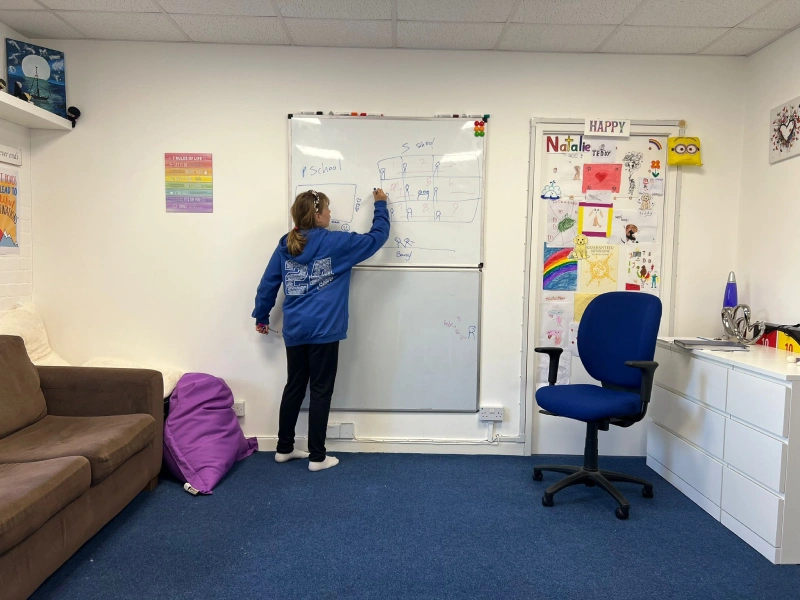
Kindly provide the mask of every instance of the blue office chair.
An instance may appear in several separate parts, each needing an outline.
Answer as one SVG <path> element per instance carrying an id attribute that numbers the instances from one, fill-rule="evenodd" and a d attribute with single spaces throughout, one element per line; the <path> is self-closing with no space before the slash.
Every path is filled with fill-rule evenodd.
<path id="1" fill-rule="evenodd" d="M 583 467 L 564 465 L 547 465 L 534 467 L 533 479 L 541 482 L 543 470 L 569 475 L 546 489 L 542 501 L 544 506 L 553 506 L 553 495 L 572 485 L 600 486 L 617 501 L 616 516 L 620 519 L 628 519 L 630 504 L 611 482 L 626 482 L 643 485 L 643 497 L 653 498 L 653 487 L 651 483 L 638 477 L 598 469 L 598 430 L 608 431 L 610 425 L 628 427 L 644 418 L 650 398 L 657 363 L 653 361 L 662 308 L 660 300 L 654 296 L 639 292 L 612 292 L 599 295 L 589 303 L 581 319 L 578 332 L 578 348 L 580 358 L 589 375 L 600 382 L 601 386 L 585 384 L 555 386 L 562 348 L 535 348 L 535 352 L 549 355 L 548 387 L 541 388 L 535 393 L 542 414 L 565 417 L 585 422 L 587 426 Z"/>

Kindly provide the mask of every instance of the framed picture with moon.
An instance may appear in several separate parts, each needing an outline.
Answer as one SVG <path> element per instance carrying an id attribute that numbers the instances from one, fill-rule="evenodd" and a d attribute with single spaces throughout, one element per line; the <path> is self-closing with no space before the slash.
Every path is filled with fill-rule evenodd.
<path id="1" fill-rule="evenodd" d="M 41 108 L 66 118 L 65 67 L 64 52 L 42 47 L 27 42 L 6 38 L 6 56 L 8 80 L 8 92 L 12 95 L 28 101 Z"/>

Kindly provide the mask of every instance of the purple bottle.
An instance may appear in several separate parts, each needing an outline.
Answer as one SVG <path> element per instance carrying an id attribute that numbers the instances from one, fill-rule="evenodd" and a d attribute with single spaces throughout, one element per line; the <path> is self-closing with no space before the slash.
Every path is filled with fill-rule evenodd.
<path id="1" fill-rule="evenodd" d="M 737 286 L 734 272 L 732 270 L 729 275 L 724 294 L 723 308 L 728 307 L 732 308 L 738 305 L 738 299 Z"/>

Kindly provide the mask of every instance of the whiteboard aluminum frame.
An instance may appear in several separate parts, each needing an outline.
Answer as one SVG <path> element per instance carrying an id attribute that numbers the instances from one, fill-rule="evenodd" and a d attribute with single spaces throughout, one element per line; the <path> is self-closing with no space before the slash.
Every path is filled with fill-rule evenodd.
<path id="1" fill-rule="evenodd" d="M 523 299 L 523 324 L 522 329 L 520 405 L 523 409 L 520 420 L 520 432 L 524 437 L 524 455 L 531 455 L 533 443 L 532 435 L 535 388 L 535 353 L 531 351 L 535 344 L 536 325 L 535 316 L 530 313 L 538 308 L 539 289 L 535 289 L 532 295 L 532 283 L 539 270 L 533 270 L 534 234 L 538 238 L 538 215 L 537 202 L 541 200 L 536 197 L 534 185 L 538 155 L 536 151 L 540 132 L 543 127 L 574 126 L 584 124 L 586 119 L 568 118 L 531 118 L 528 170 L 528 202 L 526 218 L 525 271 Z M 676 281 L 679 241 L 679 224 L 682 178 L 682 169 L 678 166 L 674 166 L 676 173 L 674 203 L 672 207 L 672 214 L 668 215 L 669 204 L 665 202 L 664 213 L 665 225 L 661 231 L 664 238 L 663 249 L 667 248 L 667 237 L 671 237 L 670 244 L 672 252 L 670 274 L 670 291 L 668 297 L 670 312 L 666 325 L 667 331 L 661 335 L 672 335 L 674 328 L 676 301 Z M 629 127 L 670 127 L 678 129 L 677 135 L 685 135 L 685 120 L 632 120 Z M 671 231 L 667 231 L 666 223 L 671 219 Z M 663 132 L 653 132 L 653 135 L 665 135 Z M 649 135 L 643 132 L 636 135 Z M 662 254 L 662 267 L 665 260 Z M 537 229 L 534 233 L 534 225 Z"/>
<path id="2" fill-rule="evenodd" d="M 330 412 L 379 413 L 393 413 L 397 412 L 431 414 L 475 414 L 480 410 L 481 388 L 481 371 L 483 344 L 483 334 L 482 330 L 484 281 L 483 277 L 485 240 L 485 222 L 487 195 L 488 151 L 488 141 L 484 139 L 482 174 L 482 189 L 480 243 L 480 261 L 478 265 L 450 265 L 446 266 L 426 265 L 405 266 L 401 265 L 357 265 L 352 268 L 356 270 L 391 270 L 452 272 L 463 271 L 477 271 L 479 275 L 478 328 L 477 372 L 475 409 L 466 410 L 376 409 L 331 408 Z M 346 115 L 324 115 L 292 113 L 292 117 L 287 118 L 288 139 L 287 150 L 288 155 L 287 174 L 287 193 L 289 201 L 288 206 L 293 202 L 291 181 L 292 173 L 292 131 L 291 120 L 295 117 L 301 117 L 332 119 L 353 119 L 431 121 L 448 121 L 456 117 L 359 116 Z M 288 229 L 292 230 L 293 222 L 289 211 L 288 218 Z M 464 116 L 457 119 L 472 119 L 476 118 Z M 300 410 L 307 411 L 307 406 Z"/>
<path id="3" fill-rule="evenodd" d="M 351 119 L 381 121 L 439 121 L 468 120 L 478 118 L 469 116 L 449 117 L 420 117 L 386 116 L 321 115 L 313 114 L 291 113 L 291 117 L 287 119 L 288 137 L 288 163 L 287 184 L 288 204 L 290 208 L 293 202 L 291 181 L 292 173 L 292 129 L 291 122 L 293 118 L 340 119 Z M 454 269 L 480 269 L 484 266 L 485 254 L 485 220 L 487 180 L 488 146 L 488 141 L 484 138 L 483 147 L 481 214 L 479 265 L 415 265 L 414 268 L 433 269 L 439 268 Z M 383 268 L 409 268 L 402 265 L 374 265 Z M 293 224 L 290 212 L 288 218 L 288 229 L 292 230 Z"/>

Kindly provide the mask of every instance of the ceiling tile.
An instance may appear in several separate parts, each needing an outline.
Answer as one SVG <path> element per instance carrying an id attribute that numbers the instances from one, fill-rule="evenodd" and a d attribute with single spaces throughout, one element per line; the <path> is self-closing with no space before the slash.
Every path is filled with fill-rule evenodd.
<path id="1" fill-rule="evenodd" d="M 299 18 L 338 19 L 375 19 L 392 20 L 392 8 L 390 0 L 277 0 L 278 9 L 284 17 Z"/>
<path id="2" fill-rule="evenodd" d="M 293 41 L 298 45 L 332 47 L 358 47 L 385 48 L 392 46 L 392 32 L 391 21 L 331 20 L 295 19 L 284 19 Z"/>
<path id="3" fill-rule="evenodd" d="M 569 0 L 524 0 L 513 20 L 518 23 L 528 23 L 585 24 L 589 25 L 602 24 L 620 24 L 642 0 Z"/>
<path id="4" fill-rule="evenodd" d="M 186 41 L 186 39 L 165 14 L 127 13 L 106 12 L 100 13 L 78 12 L 58 12 L 59 15 L 82 32 L 89 38 L 111 40 L 162 41 Z"/>
<path id="5" fill-rule="evenodd" d="M 159 0 L 159 3 L 164 10 L 169 13 L 220 15 L 263 16 L 276 16 L 271 3 L 265 0 L 227 0 L 223 2 L 216 0 Z"/>
<path id="6" fill-rule="evenodd" d="M 440 23 L 434 23 L 410 21 L 401 21 L 397 23 L 398 47 L 408 48 L 443 49 L 460 49 L 465 50 L 492 49 L 498 38 L 504 24 Z"/>
<path id="7" fill-rule="evenodd" d="M 612 25 L 591 26 L 586 25 L 511 24 L 498 48 L 504 50 L 554 52 L 593 52 L 614 30 L 616 26 Z"/>
<path id="8" fill-rule="evenodd" d="M 0 11 L 0 21 L 15 31 L 28 38 L 49 39 L 80 39 L 84 37 L 82 34 L 62 21 L 52 13 L 40 11 Z"/>
<path id="9" fill-rule="evenodd" d="M 752 15 L 772 0 L 645 0 L 642 5 L 625 24 L 632 25 L 711 27 L 733 27 Z"/>
<path id="10" fill-rule="evenodd" d="M 745 29 L 737 28 L 732 30 L 726 35 L 701 52 L 701 54 L 724 55 L 748 55 L 766 45 L 778 37 L 784 34 L 786 30 L 764 29 Z"/>
<path id="11" fill-rule="evenodd" d="M 778 29 L 793 29 L 800 24 L 800 1 L 796 0 L 778 0 L 742 23 L 741 27 L 751 28 Z"/>
<path id="12" fill-rule="evenodd" d="M 39 0 L 49 8 L 57 10 L 78 11 L 97 11 L 120 12 L 161 12 L 151 0 Z"/>
<path id="13" fill-rule="evenodd" d="M 195 42 L 277 45 L 290 43 L 278 19 L 269 17 L 248 17 L 234 16 L 230 17 L 216 16 L 174 15 L 174 19 L 184 32 Z"/>
<path id="14" fill-rule="evenodd" d="M 623 26 L 616 31 L 606 44 L 599 51 L 611 53 L 650 54 L 692 54 L 697 52 L 725 33 L 728 29 L 720 28 L 693 28 L 645 27 Z"/>
<path id="15" fill-rule="evenodd" d="M 0 0 L 0 10 L 43 10 L 46 8 L 33 0 Z"/>
<path id="16" fill-rule="evenodd" d="M 397 0 L 397 19 L 402 20 L 467 22 L 506 22 L 517 0 L 494 0 L 490 2 L 483 0 Z"/>

